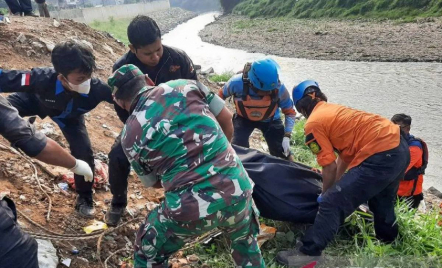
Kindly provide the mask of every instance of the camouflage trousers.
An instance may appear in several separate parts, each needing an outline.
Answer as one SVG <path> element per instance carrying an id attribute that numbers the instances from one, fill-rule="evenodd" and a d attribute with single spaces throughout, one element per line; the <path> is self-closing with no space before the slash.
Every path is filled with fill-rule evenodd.
<path id="1" fill-rule="evenodd" d="M 135 246 L 134 268 L 162 268 L 167 267 L 168 258 L 183 247 L 186 243 L 192 241 L 199 236 L 215 228 L 217 228 L 227 234 L 231 242 L 231 251 L 236 267 L 265 267 L 265 265 L 257 241 L 257 236 L 259 232 L 259 224 L 253 203 L 252 197 L 248 198 L 199 220 L 183 222 L 173 220 L 164 215 L 161 206 L 150 212 L 146 219 L 145 223 L 141 225 L 137 235 Z"/>

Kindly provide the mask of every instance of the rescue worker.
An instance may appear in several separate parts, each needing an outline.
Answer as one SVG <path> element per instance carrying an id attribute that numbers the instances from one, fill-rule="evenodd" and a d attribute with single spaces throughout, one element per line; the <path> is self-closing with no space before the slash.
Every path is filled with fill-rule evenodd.
<path id="1" fill-rule="evenodd" d="M 407 202 L 412 209 L 417 209 L 420 203 L 423 199 L 423 176 L 428 163 L 428 149 L 426 143 L 421 139 L 410 134 L 410 131 L 412 119 L 409 115 L 401 114 L 397 114 L 392 117 L 391 121 L 400 126 L 400 128 L 406 135 L 410 153 L 410 161 L 403 179 L 399 185 L 399 189 L 397 194 L 399 199 Z"/>
<path id="2" fill-rule="evenodd" d="M 152 82 L 148 81 L 150 85 L 157 85 L 171 80 L 183 78 L 188 79 L 197 80 L 197 76 L 192 62 L 185 52 L 175 48 L 163 45 L 161 41 L 161 32 L 157 24 L 152 18 L 143 15 L 139 15 L 132 20 L 128 27 L 129 51 L 117 61 L 113 67 L 113 72 L 125 64 L 132 64 L 138 67 L 142 72 L 150 77 Z M 125 210 L 127 203 L 127 192 L 128 178 L 130 171 L 130 165 L 121 147 L 120 140 L 118 136 L 109 154 L 109 176 L 110 188 L 113 196 L 110 207 L 105 218 L 107 224 L 111 226 L 117 226 Z M 124 123 L 129 115 L 126 111 L 115 105 L 115 108 L 120 119 Z"/>
<path id="3" fill-rule="evenodd" d="M 243 72 L 232 77 L 219 92 L 219 96 L 224 99 L 233 96 L 235 101 L 236 113 L 233 118 L 234 126 L 234 134 L 232 143 L 244 147 L 249 148 L 249 137 L 255 128 L 259 129 L 262 133 L 268 145 L 270 154 L 284 159 L 288 159 L 292 160 L 290 149 L 290 140 L 295 121 L 295 111 L 289 93 L 284 84 L 280 83 L 278 71 L 279 67 L 274 60 L 266 58 L 245 65 Z M 285 124 L 282 123 L 280 109 L 285 116 Z"/>
<path id="4" fill-rule="evenodd" d="M 10 105 L 4 97 L 0 96 L 0 134 L 10 142 L 16 148 L 20 149 L 29 156 L 49 164 L 60 166 L 71 169 L 74 173 L 85 177 L 85 180 L 92 181 L 92 170 L 86 162 L 76 159 L 69 154 L 54 141 L 48 138 L 40 132 L 36 131 L 30 123 L 19 116 L 17 110 Z M 38 268 L 37 249 L 37 242 L 27 234 L 22 231 L 16 221 L 17 220 L 14 202 L 5 196 L 0 202 L 0 268 Z"/>
<path id="5" fill-rule="evenodd" d="M 6 70 L 0 70 L 0 92 L 18 92 L 8 96 L 8 100 L 19 112 L 20 116 L 33 116 L 37 115 L 42 119 L 48 116 L 59 126 L 70 147 L 73 156 L 88 163 L 92 170 L 94 170 L 94 158 L 91 144 L 85 124 L 84 114 L 95 108 L 100 102 L 105 101 L 113 104 L 112 96 L 107 85 L 96 78 L 90 78 L 96 68 L 94 56 L 91 49 L 81 43 L 74 41 L 67 41 L 56 45 L 52 52 L 52 63 L 55 68 L 34 68 L 30 71 Z M 82 217 L 93 217 L 94 213 L 92 194 L 92 188 L 93 182 L 85 182 L 82 176 L 74 175 L 77 196 L 76 209 Z"/>
<path id="6" fill-rule="evenodd" d="M 232 116 L 219 97 L 202 84 L 194 80 L 173 80 L 154 87 L 147 86 L 145 76 L 135 65 L 125 65 L 116 71 L 108 82 L 112 89 L 115 102 L 131 114 L 126 123 L 122 133 L 122 143 L 124 151 L 133 168 L 146 187 L 165 187 L 165 200 L 147 216 L 145 223 L 141 225 L 136 238 L 134 262 L 134 268 L 157 267 L 167 267 L 168 258 L 184 246 L 189 241 L 215 228 L 219 228 L 228 234 L 231 240 L 232 255 L 237 267 L 265 267 L 257 241 L 259 226 L 252 197 L 253 184 L 244 169 L 241 162 L 221 129 L 219 122 L 231 123 Z"/>
<path id="7" fill-rule="evenodd" d="M 317 158 L 317 162 L 322 167 L 323 187 L 322 194 L 318 197 L 319 209 L 313 226 L 307 230 L 300 244 L 293 250 L 278 252 L 277 257 L 278 261 L 290 267 L 301 267 L 322 259 L 322 252 L 337 232 L 339 227 L 350 214 L 360 205 L 368 201 L 369 208 L 374 213 L 374 225 L 377 239 L 389 243 L 394 241 L 398 234 L 398 228 L 394 208 L 399 183 L 403 176 L 410 159 L 406 139 L 401 135 L 399 127 L 381 116 L 335 104 L 328 103 L 325 95 L 320 89 L 317 82 L 311 80 L 307 80 L 294 87 L 292 95 L 296 109 L 308 119 L 305 125 L 306 144 Z"/>

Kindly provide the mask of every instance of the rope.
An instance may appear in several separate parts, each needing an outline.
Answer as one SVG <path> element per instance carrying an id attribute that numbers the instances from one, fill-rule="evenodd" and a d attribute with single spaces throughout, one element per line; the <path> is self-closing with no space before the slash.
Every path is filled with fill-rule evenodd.
<path id="1" fill-rule="evenodd" d="M 38 186 L 43 193 L 45 194 L 48 199 L 49 204 L 47 214 L 46 220 L 49 222 L 52 205 L 52 201 L 50 197 L 47 192 L 43 189 L 40 183 L 38 176 L 37 168 L 35 166 L 33 161 L 27 156 L 21 153 L 12 147 L 0 142 L 0 148 L 4 150 L 8 150 L 13 153 L 23 158 L 31 165 L 33 169 L 33 173 L 32 177 L 37 181 Z"/>
<path id="2" fill-rule="evenodd" d="M 129 251 L 129 249 L 125 248 L 121 248 L 114 252 L 106 258 L 106 259 L 104 263 L 104 267 L 107 268 L 108 268 L 107 263 L 111 257 L 112 257 L 118 253 L 124 251 Z"/>

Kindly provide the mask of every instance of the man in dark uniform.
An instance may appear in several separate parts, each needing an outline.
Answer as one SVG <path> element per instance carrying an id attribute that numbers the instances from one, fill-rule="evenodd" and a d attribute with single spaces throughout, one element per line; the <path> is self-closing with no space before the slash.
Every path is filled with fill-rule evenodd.
<path id="1" fill-rule="evenodd" d="M 70 168 L 74 173 L 85 177 L 85 180 L 92 181 L 93 177 L 92 171 L 88 164 L 81 160 L 77 160 L 69 154 L 54 141 L 46 137 L 40 132 L 35 131 L 29 122 L 19 117 L 18 111 L 9 104 L 6 99 L 0 96 L 0 135 L 4 136 L 15 147 L 20 149 L 26 154 L 49 164 Z M 15 206 L 12 200 L 5 197 L 0 199 L 0 268 L 38 268 L 37 251 L 37 242 L 32 238 L 21 230 L 16 222 L 16 215 Z"/>
<path id="2" fill-rule="evenodd" d="M 34 68 L 30 71 L 0 70 L 0 92 L 18 92 L 8 96 L 8 100 L 19 112 L 20 116 L 32 116 L 37 115 L 41 118 L 49 117 L 58 124 L 70 147 L 73 156 L 88 163 L 92 170 L 94 170 L 94 159 L 91 144 L 85 124 L 84 114 L 92 110 L 102 101 L 113 102 L 109 87 L 101 81 L 91 76 L 96 67 L 95 60 L 91 49 L 84 45 L 75 41 L 68 41 L 56 45 L 52 53 L 52 61 L 54 68 Z M 93 217 L 94 212 L 92 196 L 92 188 L 93 182 L 85 182 L 82 176 L 74 175 L 77 195 L 76 209 L 81 216 Z"/>
<path id="3" fill-rule="evenodd" d="M 151 18 L 147 16 L 139 15 L 132 20 L 128 27 L 128 35 L 130 51 L 121 57 L 113 66 L 113 72 L 122 66 L 128 64 L 132 64 L 136 66 L 151 79 L 151 85 L 157 85 L 171 80 L 180 79 L 186 79 L 197 80 L 197 76 L 193 64 L 191 60 L 184 51 L 171 47 L 163 45 L 161 41 L 161 32 L 156 22 Z M 113 196 L 111 207 L 108 211 L 106 218 L 107 224 L 113 226 L 117 225 L 124 211 L 127 204 L 127 180 L 130 170 L 130 165 L 122 149 L 121 144 L 120 137 L 118 137 L 109 154 L 109 178 L 111 189 Z M 115 109 L 122 122 L 125 123 L 130 114 L 115 104 Z"/>
<path id="4" fill-rule="evenodd" d="M 6 3 L 14 16 L 15 15 L 21 16 L 23 12 L 24 17 L 25 16 L 28 16 L 37 17 L 39 16 L 35 14 L 34 15 L 32 7 L 31 0 L 5 0 Z"/>

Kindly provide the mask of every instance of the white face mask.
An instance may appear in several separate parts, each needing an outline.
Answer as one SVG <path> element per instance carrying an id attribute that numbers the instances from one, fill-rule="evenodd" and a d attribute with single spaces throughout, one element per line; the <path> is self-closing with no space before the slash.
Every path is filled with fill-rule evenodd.
<path id="1" fill-rule="evenodd" d="M 78 85 L 73 84 L 71 83 L 66 79 L 69 85 L 72 90 L 81 94 L 89 94 L 91 86 L 91 78 Z"/>

